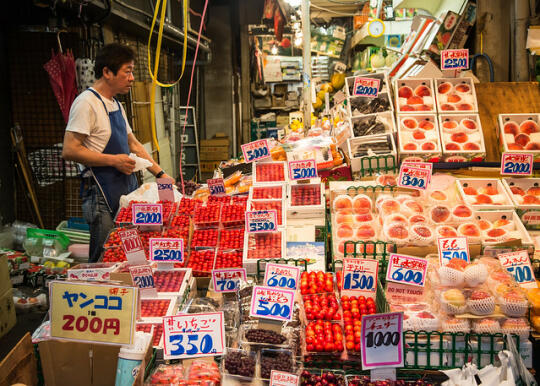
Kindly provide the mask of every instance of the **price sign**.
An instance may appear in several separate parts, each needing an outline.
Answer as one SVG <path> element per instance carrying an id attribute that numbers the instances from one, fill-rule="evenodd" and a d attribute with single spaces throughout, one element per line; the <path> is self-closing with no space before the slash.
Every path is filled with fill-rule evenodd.
<path id="1" fill-rule="evenodd" d="M 402 164 L 400 168 L 400 171 L 397 183 L 397 186 L 405 188 L 409 188 L 419 190 L 425 190 L 431 179 L 431 171 L 426 169 L 417 168 Z"/>
<path id="2" fill-rule="evenodd" d="M 380 367 L 403 367 L 404 363 L 403 346 L 403 336 L 402 332 L 403 324 L 403 312 L 368 315 L 363 316 L 361 322 L 361 351 L 362 369 L 365 370 Z"/>
<path id="3" fill-rule="evenodd" d="M 162 262 L 184 262 L 184 240 L 180 238 L 150 238 L 149 243 L 149 256 L 151 261 Z"/>
<path id="4" fill-rule="evenodd" d="M 271 370 L 269 386 L 297 386 L 299 383 L 299 375 L 284 372 L 275 370 Z"/>
<path id="5" fill-rule="evenodd" d="M 423 287 L 424 286 L 428 263 L 426 259 L 411 256 L 395 254 L 391 254 L 388 265 L 386 277 L 387 281 Z"/>
<path id="6" fill-rule="evenodd" d="M 152 270 L 149 265 L 143 265 L 139 266 L 130 266 L 129 271 L 134 285 L 141 289 L 147 296 L 157 297 L 157 292 L 155 288 L 155 283 Z"/>
<path id="7" fill-rule="evenodd" d="M 429 170 L 429 176 L 428 185 L 431 181 L 433 168 L 433 164 L 429 162 L 412 162 L 406 161 L 401 164 L 408 167 L 410 167 L 424 169 Z"/>
<path id="8" fill-rule="evenodd" d="M 512 153 L 506 152 L 502 154 L 501 169 L 501 175 L 510 175 L 527 176 L 532 175 L 534 158 L 533 154 L 529 153 Z"/>
<path id="9" fill-rule="evenodd" d="M 224 195 L 225 193 L 225 187 L 223 178 L 216 178 L 214 179 L 208 179 L 207 182 L 210 193 L 210 195 Z"/>
<path id="10" fill-rule="evenodd" d="M 223 312 L 192 314 L 170 316 L 163 316 L 163 322 L 164 344 L 164 359 L 182 359 L 209 356 L 218 356 L 223 354 L 225 349 L 225 338 L 224 317 Z"/>
<path id="11" fill-rule="evenodd" d="M 247 281 L 247 274 L 245 268 L 232 268 L 228 269 L 216 269 L 212 270 L 212 278 L 214 290 L 216 292 L 226 293 L 229 292 L 234 292 L 239 289 L 240 280 Z"/>
<path id="12" fill-rule="evenodd" d="M 262 159 L 270 157 L 270 151 L 267 139 L 262 139 L 260 140 L 254 141 L 246 144 L 242 144 L 241 146 L 245 163 L 248 163 Z"/>
<path id="13" fill-rule="evenodd" d="M 522 250 L 498 255 L 499 260 L 501 264 L 515 279 L 519 285 L 525 288 L 537 288 L 537 286 L 533 272 L 529 256 L 527 251 Z"/>
<path id="14" fill-rule="evenodd" d="M 50 297 L 50 317 L 51 337 L 75 341 L 125 345 L 133 344 L 138 297 L 138 291 L 135 287 L 101 284 L 95 284 L 61 281 L 51 281 L 49 285 Z"/>
<path id="15" fill-rule="evenodd" d="M 469 49 L 450 49 L 448 50 L 441 50 L 441 70 L 448 70 L 469 69 Z"/>
<path id="16" fill-rule="evenodd" d="M 470 262 L 469 251 L 468 245 L 466 237 L 453 237 L 451 238 L 438 238 L 438 245 L 439 257 L 440 265 L 442 266 L 446 265 L 451 259 L 456 258 L 461 259 L 467 262 Z"/>
<path id="17" fill-rule="evenodd" d="M 174 197 L 173 184 L 172 180 L 167 178 L 157 178 L 156 181 L 158 189 L 158 196 L 160 201 L 168 201 L 173 202 L 175 201 Z"/>
<path id="18" fill-rule="evenodd" d="M 279 288 L 296 290 L 298 283 L 300 275 L 300 268 L 298 267 L 286 265 L 282 265 L 271 263 L 267 263 L 265 270 L 264 285 L 268 287 L 275 287 Z"/>
<path id="19" fill-rule="evenodd" d="M 302 160 L 290 161 L 288 162 L 289 174 L 291 180 L 301 180 L 313 178 L 317 177 L 317 173 L 316 162 L 313 158 L 308 160 Z"/>
<path id="20" fill-rule="evenodd" d="M 126 230 L 119 230 L 117 233 L 120 238 L 123 250 L 130 265 L 135 265 L 146 264 L 146 255 L 144 250 L 142 244 L 141 240 L 136 229 L 128 229 Z"/>
<path id="21" fill-rule="evenodd" d="M 354 82 L 353 91 L 353 96 L 359 96 L 375 98 L 378 96 L 380 84 L 380 80 L 371 78 L 357 77 Z"/>
<path id="22" fill-rule="evenodd" d="M 277 210 L 267 210 L 263 211 L 245 211 L 246 221 L 246 232 L 266 232 L 275 231 L 277 228 Z"/>
<path id="23" fill-rule="evenodd" d="M 163 208 L 162 204 L 142 204 L 138 203 L 132 205 L 132 219 L 133 225 L 163 225 L 163 220 L 162 216 Z"/>
<path id="24" fill-rule="evenodd" d="M 343 278 L 342 295 L 355 296 L 361 295 L 375 299 L 377 284 L 378 261 L 374 259 L 346 258 L 343 262 Z"/>
<path id="25" fill-rule="evenodd" d="M 256 286 L 253 289 L 250 311 L 250 317 L 272 319 L 280 321 L 290 321 L 292 318 L 293 305 L 295 292 L 291 290 L 286 290 L 268 287 Z"/>

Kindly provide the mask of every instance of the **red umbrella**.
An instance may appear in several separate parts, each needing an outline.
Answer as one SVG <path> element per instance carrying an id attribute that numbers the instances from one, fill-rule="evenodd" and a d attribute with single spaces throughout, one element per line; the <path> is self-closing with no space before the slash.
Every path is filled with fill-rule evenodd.
<path id="1" fill-rule="evenodd" d="M 76 77 L 75 62 L 74 57 L 70 49 L 67 54 L 63 54 L 60 42 L 59 35 L 57 35 L 59 48 L 59 52 L 56 54 L 52 50 L 52 57 L 43 67 L 48 72 L 50 83 L 59 105 L 66 124 L 68 121 L 70 108 L 77 93 Z"/>

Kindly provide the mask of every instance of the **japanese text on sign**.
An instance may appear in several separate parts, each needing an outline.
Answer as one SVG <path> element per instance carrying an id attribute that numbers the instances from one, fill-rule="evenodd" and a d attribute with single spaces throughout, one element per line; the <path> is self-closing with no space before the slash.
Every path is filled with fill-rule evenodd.
<path id="1" fill-rule="evenodd" d="M 157 178 L 156 181 L 158 189 L 158 196 L 160 201 L 165 201 L 174 202 L 174 193 L 173 189 L 172 182 L 170 179 L 166 178 Z"/>
<path id="2" fill-rule="evenodd" d="M 300 275 L 300 268 L 298 267 L 286 265 L 280 265 L 271 263 L 267 263 L 265 269 L 265 275 L 264 279 L 263 284 L 268 287 L 273 287 L 296 290 L 298 282 Z"/>
<path id="3" fill-rule="evenodd" d="M 415 168 L 424 169 L 429 170 L 429 178 L 427 182 L 429 184 L 431 181 L 432 174 L 433 168 L 433 163 L 427 162 L 414 162 L 406 161 L 401 164 L 405 167 L 405 166 Z"/>
<path id="4" fill-rule="evenodd" d="M 451 238 L 439 238 L 438 241 L 439 261 L 441 266 L 446 265 L 451 259 L 456 258 L 469 262 L 470 261 L 468 244 L 466 237 L 455 237 Z"/>
<path id="5" fill-rule="evenodd" d="M 262 211 L 245 211 L 246 221 L 246 231 L 251 233 L 256 232 L 264 232 L 275 231 L 277 228 L 277 210 L 266 210 Z"/>
<path id="6" fill-rule="evenodd" d="M 426 259 L 405 255 L 391 254 L 389 260 L 387 271 L 386 280 L 404 284 L 413 285 L 423 287 L 425 283 L 425 277 L 428 263 Z"/>
<path id="7" fill-rule="evenodd" d="M 361 323 L 361 349 L 362 369 L 365 370 L 380 367 L 401 367 L 404 365 L 402 332 L 403 322 L 403 313 L 389 313 L 385 314 L 363 315 Z"/>
<path id="8" fill-rule="evenodd" d="M 374 259 L 346 258 L 343 262 L 343 279 L 342 294 L 349 296 L 361 295 L 375 299 L 377 284 L 378 261 Z"/>
<path id="9" fill-rule="evenodd" d="M 300 180 L 313 178 L 317 177 L 317 173 L 316 162 L 313 158 L 308 160 L 289 161 L 288 165 L 289 169 L 289 175 L 291 180 Z"/>
<path id="10" fill-rule="evenodd" d="M 164 359 L 181 359 L 208 356 L 216 356 L 224 354 L 225 342 L 224 316 L 222 311 L 214 313 L 188 314 L 184 315 L 168 316 L 163 317 L 164 349 Z"/>
<path id="11" fill-rule="evenodd" d="M 117 232 L 127 259 L 130 264 L 142 264 L 146 263 L 146 256 L 142 244 L 141 240 L 138 233 L 136 229 L 129 229 L 125 230 L 120 230 Z"/>
<path id="12" fill-rule="evenodd" d="M 431 179 L 431 171 L 426 169 L 410 167 L 407 165 L 402 164 L 400 168 L 399 179 L 398 177 L 397 186 L 405 188 L 409 188 L 419 190 L 425 190 Z"/>
<path id="13" fill-rule="evenodd" d="M 180 238 L 151 238 L 149 241 L 149 255 L 151 261 L 164 262 L 184 262 L 184 240 Z"/>
<path id="14" fill-rule="evenodd" d="M 284 372 L 275 370 L 271 370 L 270 382 L 269 385 L 272 386 L 297 386 L 299 382 L 299 375 Z"/>
<path id="15" fill-rule="evenodd" d="M 138 287 L 142 289 L 151 288 L 155 288 L 155 284 L 151 267 L 148 265 L 143 265 L 141 266 L 133 266 L 129 267 L 129 271 L 131 275 L 134 284 Z"/>
<path id="16" fill-rule="evenodd" d="M 353 92 L 353 96 L 357 96 L 370 97 L 374 98 L 378 96 L 380 84 L 380 80 L 378 79 L 360 77 L 356 77 L 354 83 Z"/>
<path id="17" fill-rule="evenodd" d="M 260 140 L 254 141 L 246 144 L 242 144 L 241 146 L 245 162 L 248 163 L 262 159 L 270 157 L 270 151 L 267 139 L 262 139 Z"/>
<path id="18" fill-rule="evenodd" d="M 134 287 L 55 281 L 51 281 L 49 286 L 51 307 L 50 311 L 51 323 L 51 337 L 78 341 L 107 343 L 112 344 L 132 344 L 135 328 L 136 308 L 138 292 Z"/>
<path id="19" fill-rule="evenodd" d="M 506 152 L 502 154 L 501 169 L 501 175 L 532 175 L 533 168 L 534 162 L 534 158 L 533 154 L 527 153 L 512 153 Z"/>
<path id="20" fill-rule="evenodd" d="M 529 256 L 527 251 L 522 250 L 498 255 L 498 258 L 501 264 L 515 279 L 519 285 L 525 288 L 537 288 L 537 286 L 533 272 Z"/>
<path id="21" fill-rule="evenodd" d="M 208 179 L 207 182 L 210 193 L 210 195 L 221 195 L 225 194 L 225 187 L 223 178 L 216 178 L 214 179 Z"/>
<path id="22" fill-rule="evenodd" d="M 162 216 L 163 208 L 162 204 L 143 204 L 137 203 L 132 205 L 132 219 L 133 225 L 163 225 L 163 220 Z"/>
<path id="23" fill-rule="evenodd" d="M 216 269 L 212 270 L 212 278 L 214 290 L 216 292 L 234 292 L 239 289 L 240 280 L 247 281 L 245 268 L 230 268 L 228 269 Z"/>
<path id="24" fill-rule="evenodd" d="M 441 50 L 441 70 L 446 70 L 469 69 L 469 49 L 451 49 L 449 50 Z"/>
<path id="25" fill-rule="evenodd" d="M 253 292 L 250 310 L 250 317 L 273 319 L 281 321 L 287 320 L 289 322 L 292 318 L 292 312 L 295 292 L 290 290 L 285 290 L 267 287 L 255 286 L 253 288 Z"/>

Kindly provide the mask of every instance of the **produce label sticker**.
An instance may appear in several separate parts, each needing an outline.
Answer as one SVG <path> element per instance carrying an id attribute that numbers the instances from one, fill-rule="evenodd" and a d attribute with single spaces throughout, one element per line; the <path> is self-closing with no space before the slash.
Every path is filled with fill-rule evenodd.
<path id="1" fill-rule="evenodd" d="M 430 173 L 429 176 L 428 184 L 431 183 L 432 174 L 433 170 L 433 163 L 427 162 L 412 162 L 406 161 L 401 164 L 410 167 L 424 169 L 429 170 Z"/>
<path id="2" fill-rule="evenodd" d="M 362 369 L 366 370 L 379 367 L 403 367 L 404 363 L 403 336 L 402 332 L 403 324 L 403 313 L 399 312 L 391 313 L 368 315 L 363 315 L 361 322 L 361 351 Z"/>
<path id="3" fill-rule="evenodd" d="M 276 370 L 271 370 L 269 386 L 298 386 L 299 382 L 299 377 L 298 375 L 280 371 Z"/>
<path id="4" fill-rule="evenodd" d="M 448 50 L 441 50 L 441 60 L 440 62 L 441 66 L 441 70 L 448 70 L 469 69 L 469 49 L 450 49 Z"/>
<path id="5" fill-rule="evenodd" d="M 210 195 L 224 195 L 225 193 L 225 187 L 223 178 L 217 178 L 213 179 L 209 179 L 208 178 L 207 183 L 210 193 Z"/>
<path id="6" fill-rule="evenodd" d="M 145 204 L 137 203 L 132 205 L 132 221 L 133 225 L 163 225 L 163 218 L 162 216 L 163 208 L 162 204 Z"/>
<path id="7" fill-rule="evenodd" d="M 205 313 L 168 316 L 163 316 L 164 359 L 183 359 L 208 356 L 216 356 L 223 355 L 225 348 L 225 337 L 224 316 L 223 312 L 215 312 L 213 313 Z"/>
<path id="8" fill-rule="evenodd" d="M 268 287 L 256 286 L 253 289 L 250 311 L 250 317 L 269 319 L 281 321 L 290 321 L 292 318 L 292 314 L 295 292 L 291 290 L 286 290 Z"/>
<path id="9" fill-rule="evenodd" d="M 62 281 L 51 281 L 49 286 L 50 304 L 50 317 L 51 337 L 81 342 L 123 345 L 132 345 L 134 337 L 138 298 L 138 290 L 134 287 L 115 285 L 82 283 Z"/>
<path id="10" fill-rule="evenodd" d="M 137 265 L 146 264 L 147 261 L 145 252 L 143 248 L 141 240 L 136 229 L 128 229 L 126 230 L 119 230 L 117 233 L 120 238 L 123 250 L 130 265 Z"/>
<path id="11" fill-rule="evenodd" d="M 317 172 L 316 163 L 315 159 L 310 159 L 306 160 L 288 161 L 289 176 L 291 180 L 303 180 L 317 177 Z"/>
<path id="12" fill-rule="evenodd" d="M 439 238 L 438 243 L 439 261 L 441 266 L 445 265 L 452 259 L 457 258 L 465 261 L 470 262 L 468 243 L 466 237 L 454 237 L 450 238 Z"/>
<path id="13" fill-rule="evenodd" d="M 174 196 L 173 188 L 173 184 L 171 180 L 167 178 L 158 178 L 156 180 L 158 191 L 158 196 L 160 201 L 166 201 L 173 202 L 175 201 Z"/>
<path id="14" fill-rule="evenodd" d="M 169 263 L 170 262 L 184 262 L 184 240 L 181 238 L 149 238 L 149 255 L 150 261 L 163 262 Z"/>
<path id="15" fill-rule="evenodd" d="M 255 141 L 246 144 L 242 144 L 241 146 L 245 163 L 248 163 L 270 157 L 270 151 L 267 139 L 263 139 Z"/>
<path id="16" fill-rule="evenodd" d="M 300 276 L 300 267 L 293 266 L 287 265 L 282 265 L 271 263 L 266 263 L 265 274 L 263 284 L 268 287 L 274 287 L 293 290 L 296 290 L 297 288 Z"/>
<path id="17" fill-rule="evenodd" d="M 397 186 L 405 188 L 420 190 L 425 190 L 427 187 L 431 179 L 431 171 L 426 169 L 411 167 L 405 164 L 401 164 L 400 171 L 397 183 Z"/>
<path id="18" fill-rule="evenodd" d="M 378 96 L 380 84 L 380 80 L 372 78 L 356 77 L 354 82 L 353 91 L 353 96 L 358 96 L 375 98 Z"/>
<path id="19" fill-rule="evenodd" d="M 501 254 L 497 256 L 501 264 L 515 279 L 520 286 L 526 288 L 538 288 L 532 268 L 529 256 L 527 251 L 521 250 L 523 251 L 519 251 Z"/>
<path id="20" fill-rule="evenodd" d="M 227 269 L 216 269 L 212 270 L 212 279 L 214 291 L 224 293 L 232 292 L 236 292 L 239 288 L 240 280 L 247 281 L 247 274 L 245 268 L 229 268 Z"/>
<path id="21" fill-rule="evenodd" d="M 245 211 L 246 227 L 246 232 L 254 233 L 259 232 L 269 232 L 277 230 L 277 210 L 265 210 L 263 211 Z"/>
<path id="22" fill-rule="evenodd" d="M 534 158 L 533 154 L 529 153 L 514 153 L 506 152 L 502 154 L 501 167 L 501 175 L 507 175 L 528 176 L 532 175 Z"/>
<path id="23" fill-rule="evenodd" d="M 152 270 L 149 265 L 142 265 L 140 266 L 130 266 L 129 271 L 134 285 L 138 287 L 145 296 L 153 297 L 157 297 L 157 291 L 155 287 L 155 283 Z"/>
<path id="24" fill-rule="evenodd" d="M 391 254 L 389 259 L 386 277 L 386 280 L 398 283 L 423 287 L 424 286 L 428 263 L 426 259 L 417 257 L 395 254 Z"/>
<path id="25" fill-rule="evenodd" d="M 378 260 L 373 259 L 347 258 L 343 260 L 343 276 L 342 295 L 353 296 L 359 296 L 361 295 L 375 299 L 376 295 L 378 267 Z"/>

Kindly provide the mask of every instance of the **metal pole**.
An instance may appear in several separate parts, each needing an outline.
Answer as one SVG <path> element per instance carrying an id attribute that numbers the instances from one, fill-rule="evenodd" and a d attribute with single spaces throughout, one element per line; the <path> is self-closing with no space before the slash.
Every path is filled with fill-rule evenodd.
<path id="1" fill-rule="evenodd" d="M 311 117 L 311 110 L 312 106 L 311 95 L 311 44 L 310 21 L 310 0 L 302 0 L 301 7 L 302 34 L 303 38 L 303 101 L 304 123 L 304 130 L 310 129 Z"/>
<path id="2" fill-rule="evenodd" d="M 515 0 L 514 5 L 514 32 L 513 37 L 514 41 L 513 43 L 515 63 L 513 78 L 514 81 L 529 81 L 528 54 L 526 47 L 527 25 L 529 17 L 529 5 L 527 0 Z"/>

